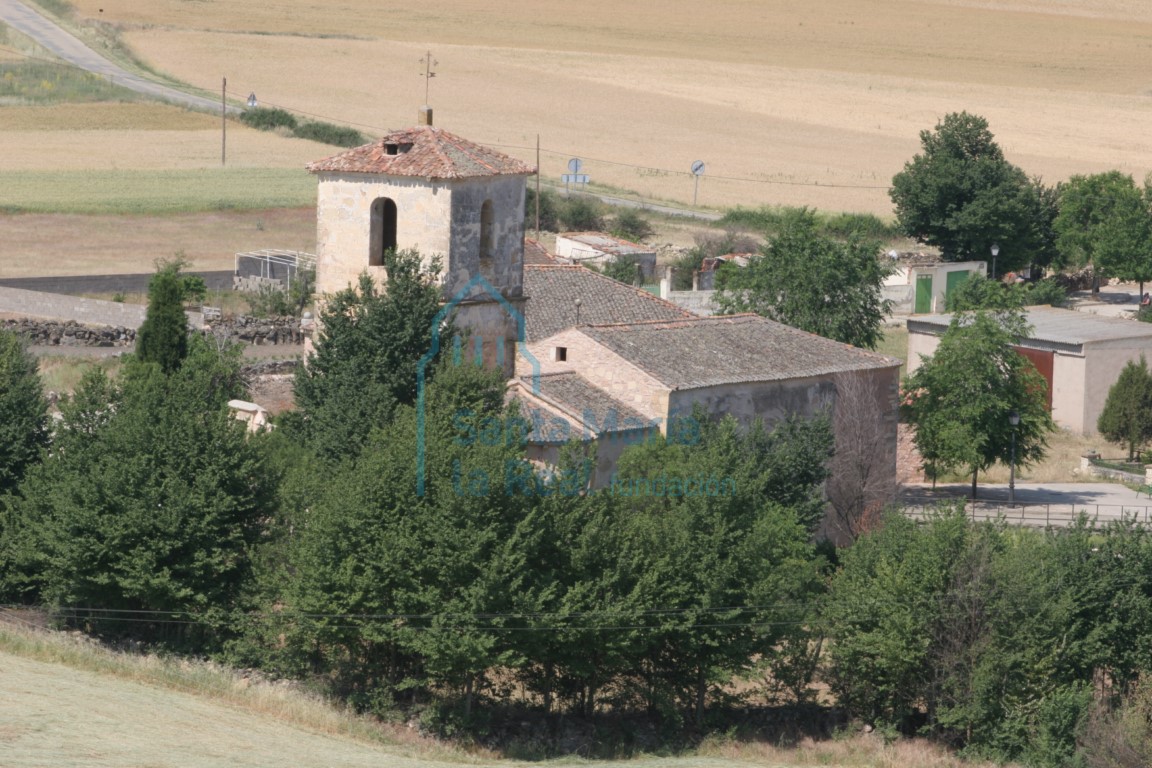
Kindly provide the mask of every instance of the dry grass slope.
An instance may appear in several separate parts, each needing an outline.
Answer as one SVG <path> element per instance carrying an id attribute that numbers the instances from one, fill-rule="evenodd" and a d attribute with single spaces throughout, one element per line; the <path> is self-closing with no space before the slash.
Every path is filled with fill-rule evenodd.
<path id="1" fill-rule="evenodd" d="M 5 623 L 0 615 L 0 745 L 6 766 L 70 765 L 75 766 L 140 765 L 198 768 L 297 766 L 383 766 L 393 768 L 431 768 L 454 765 L 514 766 L 487 753 L 473 754 L 431 742 L 402 727 L 388 727 L 357 717 L 288 686 L 256 682 L 211 664 L 113 653 L 83 639 Z M 806 742 L 795 749 L 745 744 L 721 737 L 707 741 L 694 756 L 600 763 L 601 768 L 718 768 L 738 763 L 788 768 L 819 766 L 850 768 L 984 768 L 983 764 L 963 762 L 920 740 L 887 744 L 875 737 L 857 737 L 822 743 Z"/>

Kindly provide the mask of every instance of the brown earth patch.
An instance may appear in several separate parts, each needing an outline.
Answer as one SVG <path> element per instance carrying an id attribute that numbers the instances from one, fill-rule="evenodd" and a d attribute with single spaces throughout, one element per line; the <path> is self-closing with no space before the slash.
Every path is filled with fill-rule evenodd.
<path id="1" fill-rule="evenodd" d="M 270 247 L 314 252 L 316 228 L 314 208 L 260 210 L 256 211 L 191 213 L 166 216 L 97 216 L 62 214 L 0 214 L 0 239 L 3 243 L 4 258 L 0 261 L 0 277 L 133 273 L 151 271 L 155 261 L 182 253 L 194 270 L 234 269 L 236 252 Z"/>

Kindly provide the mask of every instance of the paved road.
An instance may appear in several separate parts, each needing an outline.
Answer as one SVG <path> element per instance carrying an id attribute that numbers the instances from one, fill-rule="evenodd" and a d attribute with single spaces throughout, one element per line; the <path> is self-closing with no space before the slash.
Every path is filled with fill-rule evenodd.
<path id="1" fill-rule="evenodd" d="M 28 36 L 60 58 L 88 71 L 112 78 L 116 84 L 155 98 L 199 109 L 220 110 L 220 103 L 215 100 L 189 94 L 145 79 L 123 69 L 89 48 L 77 38 L 18 0 L 0 0 L 0 21 Z M 239 111 L 234 107 L 229 107 L 230 112 Z"/>
<path id="2" fill-rule="evenodd" d="M 1123 519 L 1135 519 L 1144 523 L 1152 523 L 1152 499 L 1119 483 L 1017 483 L 1015 490 L 1015 504 L 1009 504 L 1008 485 L 980 484 L 976 502 L 966 501 L 966 510 L 975 520 L 1002 519 L 1011 524 L 1038 527 L 1068 525 L 1082 514 L 1100 524 Z M 967 484 L 939 484 L 934 491 L 930 484 L 912 484 L 904 487 L 900 499 L 911 514 L 917 515 L 943 501 L 951 499 L 966 499 L 971 487 Z"/>
<path id="3" fill-rule="evenodd" d="M 3 277 L 0 281 L 0 286 L 7 288 L 19 288 L 23 290 L 35 290 L 51 294 L 114 294 L 119 291 L 123 294 L 144 294 L 147 290 L 147 285 L 156 273 L 148 272 L 139 274 L 107 275 L 65 275 L 45 277 Z M 210 272 L 185 272 L 184 274 L 204 276 L 204 284 L 211 290 L 232 290 L 232 280 L 235 273 L 230 269 L 216 269 Z"/>

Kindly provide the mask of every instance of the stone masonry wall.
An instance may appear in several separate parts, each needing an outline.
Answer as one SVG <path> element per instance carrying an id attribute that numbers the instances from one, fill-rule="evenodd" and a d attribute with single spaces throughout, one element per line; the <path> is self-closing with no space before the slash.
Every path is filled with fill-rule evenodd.
<path id="1" fill-rule="evenodd" d="M 0 329 L 13 331 L 22 336 L 33 346 L 121 347 L 133 346 L 138 329 L 121 326 L 106 326 L 65 321 L 20 318 L 16 319 L 0 320 Z M 193 330 L 206 335 L 219 335 L 232 341 L 253 345 L 301 345 L 305 339 L 298 320 L 290 317 L 263 319 L 241 317 L 227 319 L 207 328 Z"/>
<path id="2" fill-rule="evenodd" d="M 0 329 L 12 331 L 25 338 L 28 344 L 35 346 L 68 346 L 113 347 L 130 346 L 135 342 L 136 330 L 120 326 L 89 326 L 70 321 L 65 322 L 22 318 L 0 321 Z"/>

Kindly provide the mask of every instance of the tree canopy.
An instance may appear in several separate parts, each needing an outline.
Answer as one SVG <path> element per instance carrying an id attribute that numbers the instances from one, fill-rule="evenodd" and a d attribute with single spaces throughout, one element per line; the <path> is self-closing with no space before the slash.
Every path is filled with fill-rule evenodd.
<path id="1" fill-rule="evenodd" d="M 880 260 L 878 243 L 851 236 L 846 242 L 821 234 L 815 212 L 798 208 L 790 213 L 778 232 L 744 268 L 724 266 L 717 276 L 716 304 L 726 313 L 751 312 L 838 341 L 873 350 L 882 337 L 882 323 L 888 312 L 888 302 L 882 298 L 881 288 L 890 268 Z"/>
<path id="2" fill-rule="evenodd" d="M 997 462 L 1009 463 L 1014 433 L 1016 462 L 1027 466 L 1043 457 L 1047 444 L 1046 435 L 1055 428 L 1046 404 L 1047 384 L 1029 361 L 1011 347 L 1028 329 L 1020 312 L 978 312 L 957 314 L 943 335 L 935 353 L 922 359 L 918 368 L 906 378 L 902 407 L 909 422 L 915 426 L 914 439 L 930 475 L 934 478 L 944 471 L 963 468 L 972 474 L 972 494 L 976 494 L 978 473 Z M 1019 426 L 1011 426 L 1008 416 L 1014 412 L 1019 415 Z"/>
<path id="3" fill-rule="evenodd" d="M 922 150 L 893 177 L 890 196 L 895 206 L 897 221 L 907 235 L 941 249 L 945 261 L 988 260 L 993 243 L 1001 246 L 996 268 L 999 273 L 1036 263 L 1045 265 L 1051 257 L 1051 230 L 1055 209 L 1051 195 L 1039 182 L 1031 181 L 1022 170 L 1006 160 L 984 118 L 964 112 L 947 114 L 933 130 L 920 132 Z"/>
<path id="4" fill-rule="evenodd" d="M 0 330 L 0 495 L 15 490 L 26 470 L 36 462 L 48 441 L 48 404 L 44 396 L 36 359 L 29 353 L 20 337 L 9 331 Z"/>
<path id="5" fill-rule="evenodd" d="M 1152 439 L 1152 375 L 1149 371 L 1145 358 L 1141 356 L 1139 362 L 1129 361 L 1122 370 L 1116 382 L 1111 387 L 1103 409 L 1098 419 L 1097 428 L 1107 440 L 1127 447 L 1129 460 L 1135 460 L 1140 449 Z"/>
<path id="6" fill-rule="evenodd" d="M 318 316 L 322 330 L 315 342 L 315 349 L 305 365 L 298 369 L 295 381 L 295 396 L 306 438 L 320 456 L 333 459 L 356 453 L 372 430 L 386 425 L 397 407 L 417 401 L 417 364 L 431 348 L 433 324 L 441 308 L 441 291 L 435 280 L 440 265 L 423 266 L 419 252 L 409 250 L 386 253 L 384 266 L 388 277 L 385 287 L 379 289 L 368 274 L 361 275 L 359 283 L 329 297 Z M 456 332 L 450 322 L 440 329 L 440 349 L 450 349 Z"/>
<path id="7" fill-rule="evenodd" d="M 148 292 L 149 302 L 145 320 L 137 334 L 136 353 L 141 361 L 155 363 L 166 373 L 171 373 L 178 368 L 188 353 L 188 336 L 187 319 L 183 306 L 186 295 L 187 284 L 179 273 L 183 263 L 179 261 L 161 262 L 150 282 Z"/>
<path id="8" fill-rule="evenodd" d="M 186 611 L 198 626 L 222 625 L 250 570 L 249 549 L 256 543 L 261 521 L 270 514 L 267 480 L 262 474 L 259 454 L 227 407 L 227 401 L 243 394 L 238 351 L 222 353 L 197 336 L 179 370 L 166 375 L 157 363 L 130 362 L 112 383 L 99 367 L 89 368 L 74 397 L 62 406 L 63 417 L 48 458 L 29 473 L 21 498 L 14 506 L 15 529 L 5 552 L 18 572 L 19 591 L 38 591 L 47 604 L 79 610 L 99 608 L 88 620 L 115 632 L 146 633 L 145 627 L 133 627 L 112 611 L 163 611 L 179 625 Z"/>
<path id="9" fill-rule="evenodd" d="M 1099 274 L 1142 282 L 1152 280 L 1152 214 L 1147 197 L 1130 176 L 1115 171 L 1084 176 L 1074 176 L 1060 188 L 1060 210 L 1055 222 L 1059 254 L 1064 264 L 1080 267 L 1091 264 Z"/>

